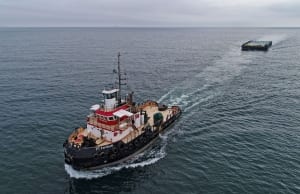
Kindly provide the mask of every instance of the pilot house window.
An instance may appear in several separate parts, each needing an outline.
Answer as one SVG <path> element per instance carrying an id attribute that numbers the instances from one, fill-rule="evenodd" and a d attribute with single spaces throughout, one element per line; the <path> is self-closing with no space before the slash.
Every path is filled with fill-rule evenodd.
<path id="1" fill-rule="evenodd" d="M 109 94 L 104 94 L 105 99 L 111 99 L 116 98 L 116 93 L 113 93 Z"/>

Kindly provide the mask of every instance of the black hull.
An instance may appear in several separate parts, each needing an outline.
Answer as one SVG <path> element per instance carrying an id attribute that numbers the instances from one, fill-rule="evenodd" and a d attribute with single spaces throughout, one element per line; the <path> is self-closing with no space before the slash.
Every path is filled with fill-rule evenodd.
<path id="1" fill-rule="evenodd" d="M 269 47 L 255 47 L 251 46 L 253 47 L 242 47 L 242 51 L 268 51 Z"/>
<path id="2" fill-rule="evenodd" d="M 244 51 L 268 51 L 268 50 L 272 45 L 272 41 L 255 41 L 257 43 L 250 45 L 248 44 L 253 42 L 253 41 L 249 41 L 245 43 L 241 46 L 241 50 Z"/>
<path id="3" fill-rule="evenodd" d="M 135 138 L 134 140 L 128 143 L 124 143 L 120 141 L 110 145 L 99 147 L 86 147 L 78 148 L 68 143 L 64 143 L 64 147 L 65 163 L 71 165 L 74 169 L 78 170 L 89 169 L 97 169 L 117 164 L 122 162 L 141 152 L 154 142 L 154 140 L 158 138 L 160 132 L 167 128 L 178 119 L 181 114 L 181 110 L 178 113 L 169 119 L 161 125 L 161 129 L 154 129 L 149 126 L 144 129 L 144 133 Z"/>

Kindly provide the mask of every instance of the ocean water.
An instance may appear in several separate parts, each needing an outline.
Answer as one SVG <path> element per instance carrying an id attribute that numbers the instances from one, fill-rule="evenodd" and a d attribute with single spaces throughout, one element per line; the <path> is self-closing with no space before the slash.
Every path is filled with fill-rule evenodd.
<path id="1" fill-rule="evenodd" d="M 0 193 L 134 193 L 138 194 L 149 193 L 300 193 L 300 29 L 266 28 L 131 28 L 0 28 L 0 127 L 1 131 L 0 162 Z M 64 164 L 62 143 L 76 126 L 84 125 L 90 106 L 101 101 L 100 94 L 103 89 L 110 86 L 114 80 L 112 71 L 116 66 L 117 52 L 121 52 L 121 63 L 128 76 L 128 90 L 135 91 L 135 100 L 139 102 L 150 98 L 166 104 L 179 104 L 184 111 L 179 121 L 160 137 L 153 147 L 124 164 L 105 169 L 86 172 L 79 172 Z M 273 45 L 268 52 L 240 52 L 240 45 L 249 39 L 264 40 L 273 40 Z"/>

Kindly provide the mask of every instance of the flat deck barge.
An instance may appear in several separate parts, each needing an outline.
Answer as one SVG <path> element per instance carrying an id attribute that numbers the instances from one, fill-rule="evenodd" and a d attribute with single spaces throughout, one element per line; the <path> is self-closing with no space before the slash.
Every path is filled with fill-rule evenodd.
<path id="1" fill-rule="evenodd" d="M 272 41 L 256 41 L 250 40 L 243 44 L 242 45 L 241 47 L 242 51 L 267 51 L 272 45 Z"/>

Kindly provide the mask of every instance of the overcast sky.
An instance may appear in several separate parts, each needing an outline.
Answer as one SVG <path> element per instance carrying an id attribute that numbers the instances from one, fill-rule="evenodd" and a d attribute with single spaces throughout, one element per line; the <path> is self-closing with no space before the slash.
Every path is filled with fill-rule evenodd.
<path id="1" fill-rule="evenodd" d="M 163 27 L 185 26 L 192 27 L 249 27 L 300 27 L 300 0 L 0 0 L 0 26 L 100 26 L 121 27 L 125 26 L 146 27 L 156 26 Z"/>

